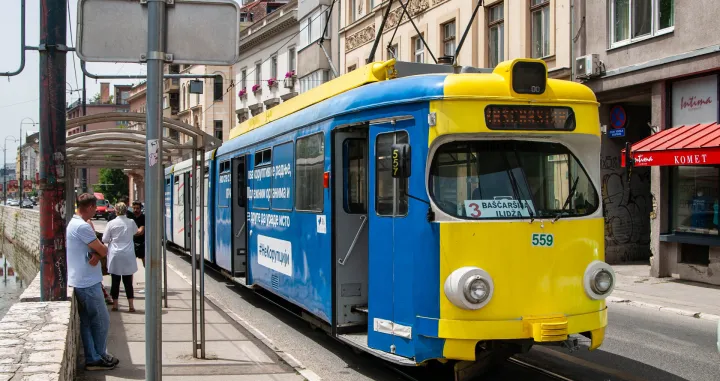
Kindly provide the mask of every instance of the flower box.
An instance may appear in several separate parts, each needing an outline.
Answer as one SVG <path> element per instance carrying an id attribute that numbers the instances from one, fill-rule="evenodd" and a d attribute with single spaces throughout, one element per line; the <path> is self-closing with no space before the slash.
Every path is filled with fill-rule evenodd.
<path id="1" fill-rule="evenodd" d="M 245 99 L 247 96 L 247 92 L 245 88 L 242 88 L 238 93 L 238 97 L 241 99 Z"/>
<path id="2" fill-rule="evenodd" d="M 252 92 L 256 94 L 260 92 L 261 92 L 261 86 L 258 84 L 254 84 L 252 88 Z"/>
<path id="3" fill-rule="evenodd" d="M 274 78 L 270 78 L 268 81 L 268 87 L 271 88 L 277 88 L 278 84 L 278 81 Z"/>

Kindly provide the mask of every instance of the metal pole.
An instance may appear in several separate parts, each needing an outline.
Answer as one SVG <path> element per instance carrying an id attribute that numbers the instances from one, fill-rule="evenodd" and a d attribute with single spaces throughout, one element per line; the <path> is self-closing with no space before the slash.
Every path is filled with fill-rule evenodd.
<path id="1" fill-rule="evenodd" d="M 200 151 L 201 158 L 199 182 L 200 186 L 200 206 L 199 210 L 200 218 L 200 295 L 200 342 L 201 358 L 205 359 L 205 313 L 204 304 L 205 300 L 204 289 L 204 282 L 205 270 L 204 262 L 205 236 L 204 227 L 205 220 L 204 216 L 205 198 L 205 179 L 205 152 L 203 148 Z"/>
<path id="2" fill-rule="evenodd" d="M 468 33 L 473 23 L 478 12 L 479 8 L 483 6 L 483 0 L 479 0 L 473 12 L 470 20 L 463 34 L 454 54 L 453 61 L 454 66 L 457 62 L 458 56 L 461 49 L 464 43 Z"/>
<path id="3" fill-rule="evenodd" d="M 82 108 L 83 116 L 86 116 L 86 77 L 87 76 L 83 75 L 82 101 Z M 83 193 L 87 192 L 87 168 L 82 168 L 81 183 L 81 188 Z M 86 133 L 86 125 L 83 125 L 82 131 Z M 73 188 L 74 190 L 74 185 Z"/>
<path id="4" fill-rule="evenodd" d="M 191 199 L 190 203 L 192 210 L 189 217 L 190 221 L 190 225 L 188 230 L 191 234 L 190 251 L 192 262 L 192 327 L 192 336 L 193 337 L 192 350 L 193 358 L 197 358 L 197 351 L 198 347 L 197 340 L 197 270 L 196 243 L 195 221 L 197 208 L 196 205 L 197 167 L 197 149 L 192 149 L 192 156 L 190 176 L 190 189 Z M 197 142 L 197 138 L 193 137 L 193 146 L 196 146 Z"/>
<path id="5" fill-rule="evenodd" d="M 378 45 L 380 41 L 380 37 L 382 36 L 383 30 L 389 14 L 392 6 L 393 0 L 389 0 L 386 11 L 376 35 L 375 40 L 370 53 L 367 60 L 367 63 L 373 62 Z M 400 1 L 400 2 L 402 6 L 402 1 Z"/>
<path id="6" fill-rule="evenodd" d="M 164 235 L 163 244 L 163 276 L 164 296 L 163 294 L 164 300 L 164 308 L 168 308 L 167 281 L 167 239 L 165 221 L 163 217 L 163 237 Z"/>
<path id="7" fill-rule="evenodd" d="M 63 213 L 71 212 L 65 203 L 66 113 L 66 30 L 67 10 L 65 2 L 46 0 L 40 0 L 40 44 L 44 49 L 39 50 L 40 100 L 40 172 L 39 176 L 40 202 L 40 249 L 41 301 L 67 300 L 67 279 L 65 222 Z"/>
<path id="8" fill-rule="evenodd" d="M 3 183 L 4 201 L 4 205 L 7 205 L 7 175 L 6 154 L 6 144 L 7 140 L 5 140 L 4 145 L 4 151 L 3 172 Z"/>
<path id="9" fill-rule="evenodd" d="M 21 27 L 20 36 L 20 63 L 19 67 L 16 71 L 12 72 L 4 72 L 0 73 L 0 76 L 14 76 L 20 74 L 24 70 L 25 64 L 25 51 L 27 47 L 25 45 L 25 15 L 26 11 L 25 0 L 21 0 L 20 27 Z M 42 16 L 40 20 L 44 20 Z"/>
<path id="10" fill-rule="evenodd" d="M 147 111 L 146 118 L 147 160 L 145 166 L 146 181 L 145 188 L 146 200 L 150 200 L 146 212 L 146 232 L 145 236 L 147 252 L 146 269 L 146 322 L 145 326 L 146 346 L 146 381 L 162 380 L 162 347 L 160 281 L 161 262 L 160 262 L 162 229 L 163 205 L 157 201 L 162 199 L 163 194 L 162 137 L 162 79 L 165 54 L 166 14 L 166 1 L 147 1 L 148 12 L 147 71 L 148 75 L 147 90 Z"/>
<path id="11" fill-rule="evenodd" d="M 22 145 L 23 145 L 22 138 L 22 120 L 20 124 L 19 146 L 18 151 L 19 155 L 19 191 L 20 195 L 18 198 L 20 202 L 20 206 L 22 206 L 23 194 L 23 178 Z"/>

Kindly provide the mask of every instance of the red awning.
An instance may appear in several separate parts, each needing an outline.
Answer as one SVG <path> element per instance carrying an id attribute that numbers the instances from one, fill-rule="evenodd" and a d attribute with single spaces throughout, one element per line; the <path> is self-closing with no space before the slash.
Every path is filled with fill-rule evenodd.
<path id="1" fill-rule="evenodd" d="M 720 124 L 715 123 L 690 126 L 680 126 L 664 130 L 632 145 L 631 151 L 635 166 L 669 166 L 692 165 L 711 165 L 720 164 Z M 621 163 L 624 168 L 626 164 L 624 148 L 621 157 Z"/>

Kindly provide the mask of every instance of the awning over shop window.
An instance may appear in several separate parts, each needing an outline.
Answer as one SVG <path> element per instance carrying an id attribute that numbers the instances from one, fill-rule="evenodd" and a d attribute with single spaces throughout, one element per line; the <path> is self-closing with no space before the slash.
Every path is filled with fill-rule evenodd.
<path id="1" fill-rule="evenodd" d="M 720 124 L 715 123 L 690 126 L 680 126 L 664 130 L 632 145 L 631 152 L 635 167 L 648 166 L 712 165 L 720 164 Z M 626 167 L 626 154 L 623 148 L 621 158 L 622 167 Z"/>

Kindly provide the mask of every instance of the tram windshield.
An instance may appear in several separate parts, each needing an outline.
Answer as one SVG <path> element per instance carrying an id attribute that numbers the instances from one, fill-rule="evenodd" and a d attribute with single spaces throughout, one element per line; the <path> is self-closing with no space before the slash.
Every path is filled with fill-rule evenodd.
<path id="1" fill-rule="evenodd" d="M 461 141 L 444 144 L 436 152 L 432 162 L 429 181 L 431 196 L 439 208 L 451 216 L 466 219 L 512 219 L 574 217 L 592 214 L 599 207 L 599 197 L 588 176 L 577 159 L 565 146 L 555 143 L 523 141 L 494 141 Z"/>

